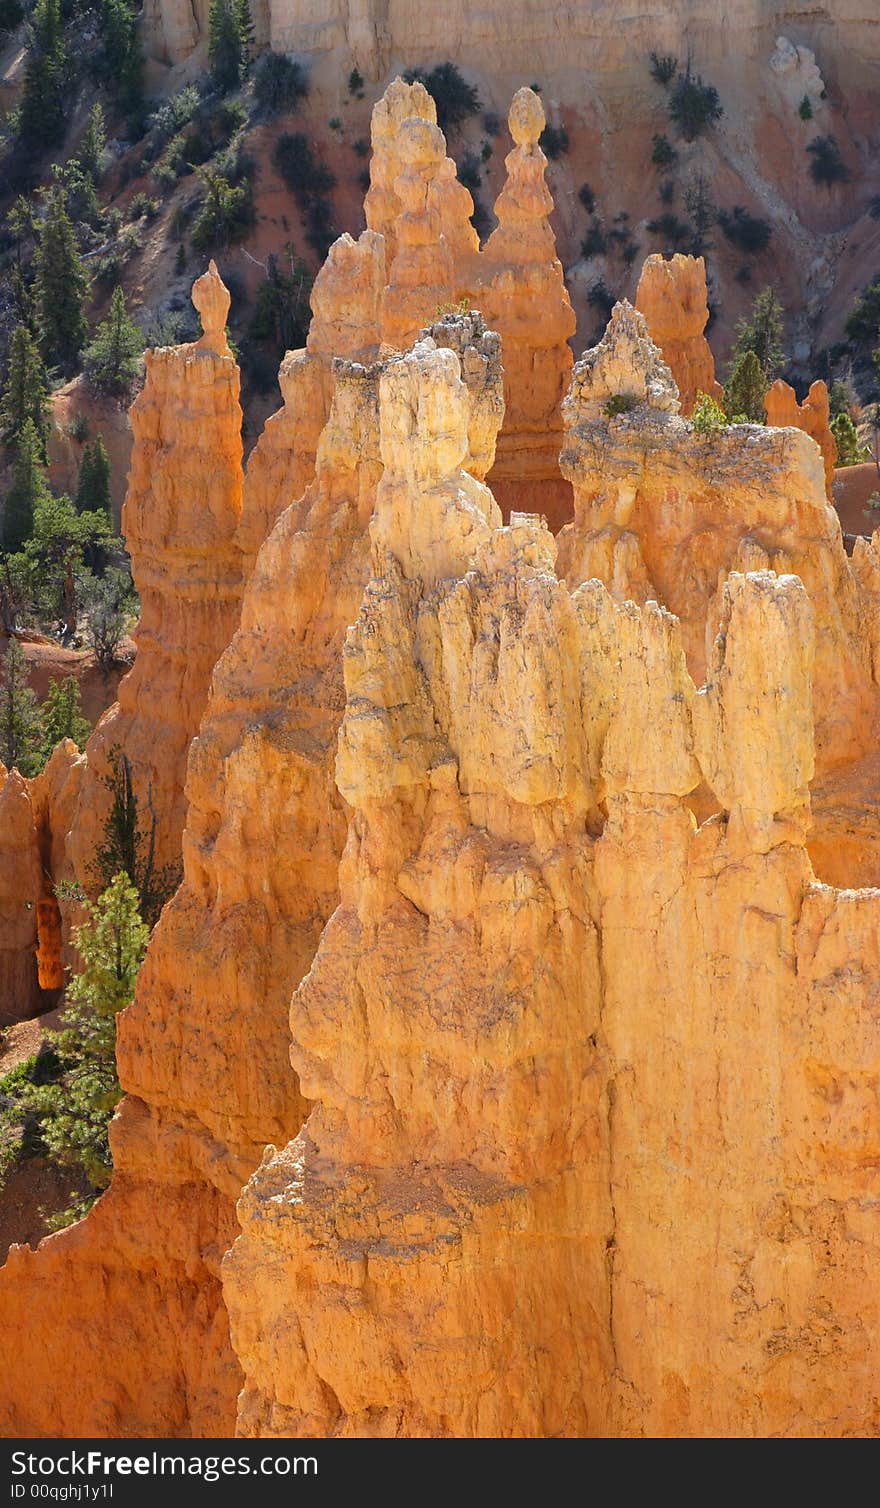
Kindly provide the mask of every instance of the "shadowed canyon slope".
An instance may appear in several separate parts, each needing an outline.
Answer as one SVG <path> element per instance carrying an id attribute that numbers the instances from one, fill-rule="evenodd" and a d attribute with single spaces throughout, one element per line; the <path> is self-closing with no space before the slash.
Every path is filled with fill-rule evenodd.
<path id="1" fill-rule="evenodd" d="M 847 555 L 826 487 L 822 393 L 799 410 L 772 396 L 785 426 L 724 425 L 702 432 L 687 417 L 698 389 L 713 391 L 702 262 L 648 263 L 636 307 L 618 302 L 602 340 L 572 364 L 572 315 L 550 227 L 538 96 L 516 92 L 499 228 L 480 251 L 426 90 L 396 81 L 376 108 L 366 231 L 336 242 L 315 285 L 309 343 L 282 364 L 283 401 L 242 472 L 237 369 L 225 343 L 228 296 L 213 267 L 193 290 L 205 334 L 194 345 L 154 351 L 137 409 L 126 524 L 144 604 L 137 664 L 83 753 L 62 747 L 40 784 L 8 775 L 0 792 L 14 840 L 0 854 L 0 920 L 13 912 L 12 858 L 25 854 L 28 898 L 87 861 L 110 747 L 119 743 L 162 820 L 163 857 L 182 855 L 183 881 L 160 917 L 117 1041 L 124 1100 L 111 1127 L 114 1181 L 85 1220 L 31 1248 L 14 1246 L 0 1276 L 0 1426 L 7 1435 L 876 1435 L 879 1311 L 876 1205 L 879 889 L 846 887 L 879 881 L 880 536 Z M 11 978 L 36 939 L 3 923 L 0 966 Z M 68 946 L 55 926 L 45 968 Z"/>

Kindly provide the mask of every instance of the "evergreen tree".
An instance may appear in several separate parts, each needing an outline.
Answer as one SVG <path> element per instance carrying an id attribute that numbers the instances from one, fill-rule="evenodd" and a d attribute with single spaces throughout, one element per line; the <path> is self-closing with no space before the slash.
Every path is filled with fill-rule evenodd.
<path id="1" fill-rule="evenodd" d="M 96 855 L 95 873 L 101 883 L 106 884 L 108 876 L 123 874 L 135 890 L 141 914 L 150 927 L 155 925 L 162 907 L 176 888 L 180 878 L 179 866 L 157 868 L 155 860 L 156 818 L 152 803 L 152 793 L 148 792 L 150 819 L 148 829 L 141 826 L 138 800 L 134 790 L 130 760 L 119 748 L 110 751 L 110 773 L 104 782 L 112 795 L 112 806 L 105 825 L 105 842 Z"/>
<path id="2" fill-rule="evenodd" d="M 741 355 L 733 367 L 724 395 L 726 411 L 732 422 L 744 420 L 756 423 L 765 423 L 764 396 L 767 390 L 767 383 L 762 366 L 754 351 L 748 350 Z"/>
<path id="3" fill-rule="evenodd" d="M 37 251 L 35 285 L 38 323 L 44 359 L 50 364 L 56 364 L 68 375 L 74 370 L 87 333 L 87 327 L 83 308 L 88 286 L 88 278 L 78 250 L 72 225 L 65 209 L 62 191 L 57 185 L 49 195 L 46 216 L 42 227 Z"/>
<path id="4" fill-rule="evenodd" d="M 106 146 L 106 130 L 103 109 L 99 101 L 92 106 L 86 131 L 79 149 L 79 161 L 83 171 L 88 174 L 93 183 L 97 184 L 102 174 L 102 164 Z"/>
<path id="5" fill-rule="evenodd" d="M 122 109 L 131 114 L 138 112 L 143 103 L 143 78 L 144 62 L 134 16 L 127 0 L 101 0 L 101 48 L 95 64 L 95 73 L 106 85 Z"/>
<path id="6" fill-rule="evenodd" d="M 731 357 L 734 366 L 746 352 L 751 351 L 758 357 L 768 386 L 775 379 L 785 360 L 783 346 L 784 328 L 782 306 L 773 289 L 768 287 L 756 296 L 750 319 L 739 320 L 735 333 L 736 338 Z"/>
<path id="7" fill-rule="evenodd" d="M 86 444 L 81 461 L 75 498 L 75 505 L 78 513 L 104 511 L 109 519 L 111 515 L 110 463 L 102 437 L 98 436 L 94 441 Z"/>
<path id="8" fill-rule="evenodd" d="M 13 638 L 10 642 L 0 670 L 0 758 L 8 769 L 16 767 L 23 776 L 34 776 L 41 766 L 40 750 L 41 730 L 36 698 L 28 683 L 27 663 L 21 645 Z"/>
<path id="9" fill-rule="evenodd" d="M 43 456 L 43 443 L 32 419 L 26 418 L 18 434 L 16 457 L 13 466 L 11 487 L 5 499 L 3 519 L 3 549 L 10 553 L 20 550 L 31 534 L 38 505 L 49 495 L 45 479 Z"/>
<path id="10" fill-rule="evenodd" d="M 89 921 L 77 929 L 74 940 L 83 967 L 69 984 L 61 1031 L 48 1036 L 62 1071 L 56 1082 L 29 1086 L 25 1091 L 27 1108 L 38 1117 L 41 1138 L 51 1159 L 61 1167 L 81 1167 L 96 1193 L 108 1185 L 113 1170 L 107 1134 L 109 1122 L 122 1093 L 116 1071 L 116 1017 L 133 999 L 137 974 L 146 950 L 150 931 L 139 914 L 137 893 L 124 874 L 119 873 L 95 903 L 88 905 Z M 69 1213 L 68 1219 L 85 1212 L 82 1205 Z"/>
<path id="11" fill-rule="evenodd" d="M 861 445 L 856 428 L 849 414 L 841 411 L 831 419 L 830 426 L 838 447 L 837 466 L 844 467 L 861 464 L 870 458 L 867 448 Z"/>
<path id="12" fill-rule="evenodd" d="M 3 437 L 8 445 L 17 439 L 25 422 L 31 420 L 43 446 L 46 439 L 46 412 L 48 385 L 45 369 L 37 343 L 26 326 L 20 323 L 14 330 L 10 341 L 7 376 L 0 409 L 0 422 L 3 426 Z"/>
<path id="13" fill-rule="evenodd" d="M 64 43 L 60 0 L 39 0 L 34 11 L 22 97 L 18 118 L 18 135 L 24 146 L 38 151 L 60 144 L 64 137 L 67 124 L 65 105 L 68 75 L 68 66 Z"/>
<path id="14" fill-rule="evenodd" d="M 112 541 L 109 520 L 103 512 L 77 513 L 71 499 L 47 494 L 36 502 L 32 534 L 26 543 L 25 552 L 35 569 L 45 610 L 61 617 L 67 634 L 74 635 L 77 625 L 79 601 L 86 558 L 105 560 Z"/>
<path id="15" fill-rule="evenodd" d="M 82 713 L 79 683 L 74 676 L 68 676 L 61 682 L 50 680 L 46 697 L 40 709 L 41 733 L 41 758 L 43 763 L 47 762 L 57 744 L 66 738 L 71 738 L 82 750 L 91 730 L 91 725 Z"/>
<path id="16" fill-rule="evenodd" d="M 212 81 L 221 92 L 226 93 L 238 87 L 242 81 L 247 67 L 252 28 L 248 0 L 211 0 L 209 15 L 209 54 Z"/>
<path id="17" fill-rule="evenodd" d="M 94 338 L 85 350 L 84 369 L 92 385 L 100 391 L 121 395 L 130 391 L 138 372 L 144 348 L 143 334 L 138 326 L 128 315 L 122 288 L 117 286 L 113 294 L 108 315 L 99 325 Z"/>

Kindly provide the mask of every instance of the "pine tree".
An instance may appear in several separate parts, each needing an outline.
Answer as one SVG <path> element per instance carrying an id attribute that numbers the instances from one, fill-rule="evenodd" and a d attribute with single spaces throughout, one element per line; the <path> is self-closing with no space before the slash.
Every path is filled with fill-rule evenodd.
<path id="1" fill-rule="evenodd" d="M 16 767 L 23 776 L 34 776 L 41 766 L 40 750 L 41 730 L 36 697 L 28 683 L 27 663 L 23 650 L 16 639 L 11 639 L 0 670 L 0 758 L 8 769 Z"/>
<path id="2" fill-rule="evenodd" d="M 141 330 L 128 314 L 122 289 L 118 287 L 114 290 L 107 318 L 99 324 L 94 338 L 85 351 L 84 368 L 91 383 L 98 390 L 119 395 L 127 393 L 131 388 L 137 375 L 144 348 L 144 339 Z"/>
<path id="3" fill-rule="evenodd" d="M 60 144 L 64 137 L 67 125 L 65 98 L 67 90 L 68 66 L 64 43 L 60 0 L 38 0 L 34 13 L 22 97 L 18 119 L 18 137 L 26 147 L 39 150 Z"/>
<path id="4" fill-rule="evenodd" d="M 129 114 L 136 114 L 143 102 L 143 76 L 144 62 L 134 16 L 127 0 L 101 0 L 101 24 L 102 46 L 98 57 L 96 70 L 99 77 L 113 94 L 118 104 Z"/>
<path id="5" fill-rule="evenodd" d="M 0 409 L 0 422 L 3 426 L 3 438 L 8 445 L 16 440 L 26 420 L 31 420 L 41 441 L 45 460 L 46 416 L 48 385 L 45 369 L 37 343 L 26 326 L 20 323 L 14 330 L 10 341 L 7 376 Z"/>
<path id="6" fill-rule="evenodd" d="M 97 184 L 102 174 L 102 163 L 106 146 L 106 130 L 103 109 L 100 102 L 96 102 L 91 110 L 86 131 L 79 149 L 79 161 L 83 171 L 88 174 L 93 183 Z"/>
<path id="7" fill-rule="evenodd" d="M 150 817 L 148 829 L 141 825 L 138 800 L 134 790 L 130 760 L 117 746 L 110 751 L 110 772 L 104 782 L 114 798 L 105 826 L 105 842 L 96 855 L 95 874 L 106 885 L 108 876 L 122 873 L 135 889 L 141 914 L 150 927 L 155 925 L 162 907 L 174 892 L 181 877 L 178 866 L 157 867 L 155 862 L 156 818 L 151 795 L 148 791 Z"/>
<path id="8" fill-rule="evenodd" d="M 50 193 L 37 251 L 35 284 L 38 322 L 44 359 L 51 365 L 56 364 L 68 375 L 75 369 L 87 332 L 87 327 L 83 308 L 88 287 L 88 277 L 79 254 L 72 225 L 65 209 L 62 191 L 57 187 Z"/>
<path id="9" fill-rule="evenodd" d="M 103 511 L 111 518 L 110 462 L 102 437 L 98 436 L 94 441 L 86 444 L 81 461 L 75 500 L 75 505 L 78 513 Z"/>
<path id="10" fill-rule="evenodd" d="M 221 92 L 226 93 L 235 88 L 242 82 L 247 66 L 252 28 L 247 0 L 211 0 L 209 15 L 209 54 L 212 81 Z"/>
<path id="11" fill-rule="evenodd" d="M 51 1159 L 61 1167 L 81 1167 L 96 1193 L 108 1185 L 113 1170 L 107 1134 L 110 1119 L 122 1093 L 116 1071 L 116 1017 L 133 999 L 137 975 L 146 950 L 150 932 L 139 914 L 137 894 L 125 875 L 119 873 L 94 904 L 88 904 L 89 921 L 77 929 L 74 940 L 83 967 L 69 985 L 61 1032 L 49 1034 L 49 1044 L 58 1058 L 62 1073 L 56 1082 L 27 1087 L 25 1104 L 38 1119 L 41 1138 Z M 73 1219 L 85 1211 L 81 1205 L 67 1215 Z"/>
<path id="12" fill-rule="evenodd" d="M 65 738 L 71 738 L 82 750 L 91 730 L 90 722 L 82 715 L 79 683 L 74 676 L 68 676 L 61 682 L 50 680 L 46 697 L 40 709 L 41 733 L 41 758 L 44 763 L 50 758 L 55 747 Z"/>
<path id="13" fill-rule="evenodd" d="M 762 366 L 754 351 L 749 350 L 744 352 L 735 363 L 724 393 L 726 411 L 732 422 L 744 420 L 756 423 L 765 423 L 764 396 L 767 390 L 767 383 Z"/>
<path id="14" fill-rule="evenodd" d="M 26 544 L 26 553 L 35 569 L 46 610 L 60 616 L 69 635 L 76 631 L 80 598 L 86 560 L 96 564 L 104 564 L 112 541 L 109 520 L 104 512 L 87 512 L 79 514 L 67 496 L 56 497 L 49 492 L 35 504 L 32 534 Z"/>
<path id="15" fill-rule="evenodd" d="M 747 351 L 752 351 L 758 358 L 768 385 L 775 379 L 784 362 L 783 340 L 784 336 L 783 309 L 773 289 L 767 287 L 756 297 L 750 318 L 739 320 L 735 333 L 736 338 L 731 357 L 734 366 Z"/>
<path id="16" fill-rule="evenodd" d="M 16 454 L 12 472 L 12 484 L 5 500 L 3 519 L 3 549 L 10 553 L 20 550 L 32 533 L 37 507 L 48 495 L 43 462 L 43 442 L 31 418 L 24 421 L 18 436 Z"/>

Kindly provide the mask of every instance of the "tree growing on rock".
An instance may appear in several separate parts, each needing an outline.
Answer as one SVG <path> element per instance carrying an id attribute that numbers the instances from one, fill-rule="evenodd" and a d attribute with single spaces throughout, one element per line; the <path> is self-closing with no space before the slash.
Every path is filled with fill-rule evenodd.
<path id="1" fill-rule="evenodd" d="M 110 518 L 112 509 L 110 487 L 110 461 L 102 438 L 99 434 L 95 440 L 86 444 L 80 465 L 76 492 L 74 501 L 78 513 L 103 511 Z"/>
<path id="2" fill-rule="evenodd" d="M 71 738 L 82 750 L 91 730 L 91 725 L 82 713 L 79 683 L 74 676 L 68 676 L 62 681 L 50 680 L 46 697 L 40 709 L 41 736 L 40 747 L 41 760 L 43 764 L 48 761 L 54 749 L 63 739 Z"/>
<path id="3" fill-rule="evenodd" d="M 4 502 L 3 525 L 3 549 L 10 553 L 20 551 L 32 532 L 38 505 L 50 496 L 45 477 L 43 440 L 31 418 L 25 418 L 17 438 L 16 453 L 12 471 L 12 484 Z"/>
<path id="4" fill-rule="evenodd" d="M 736 337 L 731 359 L 734 366 L 746 352 L 751 351 L 756 355 L 763 371 L 767 387 L 776 378 L 785 360 L 783 345 L 784 329 L 782 306 L 774 290 L 767 286 L 756 297 L 750 317 L 739 320 L 735 333 Z"/>
<path id="5" fill-rule="evenodd" d="M 4 441 L 8 444 L 14 443 L 20 435 L 26 421 L 31 421 L 43 447 L 43 456 L 45 460 L 46 416 L 48 393 L 48 380 L 37 342 L 25 324 L 18 324 L 14 330 L 10 342 L 7 375 L 0 411 Z"/>
<path id="6" fill-rule="evenodd" d="M 13 638 L 10 642 L 0 670 L 0 758 L 7 769 L 17 768 L 23 776 L 35 775 L 41 766 L 40 750 L 41 726 L 36 697 L 29 684 L 26 658 L 18 641 Z"/>
<path id="7" fill-rule="evenodd" d="M 764 396 L 767 390 L 767 382 L 760 362 L 754 351 L 746 350 L 735 363 L 724 392 L 725 409 L 732 422 L 742 422 L 765 423 Z"/>

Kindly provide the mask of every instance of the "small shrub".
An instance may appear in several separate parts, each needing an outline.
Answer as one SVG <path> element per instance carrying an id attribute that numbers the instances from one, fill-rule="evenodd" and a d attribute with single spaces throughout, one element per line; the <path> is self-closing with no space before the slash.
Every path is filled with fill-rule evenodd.
<path id="1" fill-rule="evenodd" d="M 554 161 L 569 151 L 569 139 L 567 131 L 564 127 L 557 128 L 548 123 L 540 135 L 539 144 L 549 159 Z"/>
<path id="2" fill-rule="evenodd" d="M 660 187 L 658 192 L 661 203 L 668 206 L 673 202 L 676 191 L 676 185 L 674 180 L 670 179 L 665 181 Z"/>
<path id="3" fill-rule="evenodd" d="M 90 430 L 89 423 L 86 415 L 82 413 L 76 414 L 67 427 L 67 432 L 70 437 L 78 443 L 83 443 L 89 438 Z"/>
<path id="4" fill-rule="evenodd" d="M 695 433 L 704 436 L 708 436 L 716 433 L 727 425 L 727 419 L 724 411 L 714 398 L 703 392 L 698 392 L 691 417 L 691 422 Z"/>
<path id="5" fill-rule="evenodd" d="M 616 301 L 615 296 L 611 293 L 603 279 L 599 278 L 591 286 L 587 294 L 587 300 L 590 306 L 598 310 L 606 323 L 610 317 Z"/>
<path id="6" fill-rule="evenodd" d="M 752 268 L 746 264 L 742 264 L 737 270 L 735 274 L 735 278 L 738 283 L 744 286 L 748 284 L 752 281 Z"/>
<path id="7" fill-rule="evenodd" d="M 672 55 L 658 55 L 656 51 L 652 51 L 650 55 L 650 72 L 653 79 L 662 85 L 667 86 L 676 74 L 678 66 L 678 58 Z"/>
<path id="8" fill-rule="evenodd" d="M 471 151 L 467 151 L 458 165 L 457 170 L 457 176 L 460 182 L 473 194 L 479 190 L 481 183 L 480 162 Z"/>
<path id="9" fill-rule="evenodd" d="M 330 129 L 337 133 L 341 133 L 343 129 L 343 124 L 341 118 L 337 116 L 330 118 L 328 123 Z"/>
<path id="10" fill-rule="evenodd" d="M 585 182 L 581 186 L 578 193 L 579 200 L 586 210 L 588 214 L 594 214 L 596 203 L 594 192 L 590 184 Z"/>
<path id="11" fill-rule="evenodd" d="M 134 219 L 146 218 L 149 222 L 154 220 L 158 214 L 161 207 L 160 201 L 141 191 L 132 198 L 130 205 L 130 212 Z"/>
<path id="12" fill-rule="evenodd" d="M 752 214 L 741 205 L 736 205 L 731 213 L 722 210 L 718 214 L 718 222 L 727 240 L 743 253 L 755 255 L 765 251 L 771 239 L 772 230 L 768 222 Z"/>
<path id="13" fill-rule="evenodd" d="M 829 134 L 815 137 L 807 146 L 807 151 L 811 158 L 809 169 L 810 175 L 815 183 L 829 188 L 849 181 L 851 174 L 841 155 L 839 145 L 834 137 Z"/>
<path id="14" fill-rule="evenodd" d="M 493 220 L 486 207 L 478 195 L 473 195 L 474 210 L 470 220 L 476 231 L 481 244 L 487 239 L 493 228 Z"/>
<path id="15" fill-rule="evenodd" d="M 305 135 L 298 133 L 284 133 L 277 139 L 273 152 L 273 162 L 301 205 L 311 197 L 328 195 L 336 185 L 336 178 L 329 168 L 316 157 Z"/>
<path id="16" fill-rule="evenodd" d="M 198 170 L 204 189 L 204 196 L 192 229 L 192 244 L 197 251 L 204 252 L 226 246 L 245 235 L 254 222 L 253 188 L 249 178 L 236 184 L 220 172 L 209 168 Z"/>
<path id="17" fill-rule="evenodd" d="M 370 172 L 368 168 L 363 168 L 357 175 L 355 181 L 364 193 L 368 191 L 371 183 Z"/>
<path id="18" fill-rule="evenodd" d="M 606 416 L 611 417 L 632 412 L 637 406 L 638 400 L 634 394 L 613 394 L 607 401 L 603 410 Z"/>
<path id="19" fill-rule="evenodd" d="M 488 136 L 492 138 L 496 138 L 501 134 L 502 126 L 502 121 L 500 115 L 496 112 L 490 110 L 484 113 L 482 119 L 483 128 Z"/>
<path id="20" fill-rule="evenodd" d="M 661 169 L 669 169 L 676 162 L 678 153 L 665 134 L 656 133 L 653 137 L 653 142 L 651 160 L 654 166 Z"/>
<path id="21" fill-rule="evenodd" d="M 196 116 L 201 104 L 201 97 L 197 88 L 193 85 L 189 85 L 162 103 L 149 121 L 150 132 L 157 150 L 176 135 Z"/>
<path id="22" fill-rule="evenodd" d="M 800 103 L 798 111 L 800 118 L 804 121 L 810 121 L 813 117 L 813 108 L 809 96 L 805 94 Z"/>
<path id="23" fill-rule="evenodd" d="M 876 511 L 880 511 L 880 492 L 874 490 L 866 500 L 865 506 L 866 510 Z"/>
<path id="24" fill-rule="evenodd" d="M 836 414 L 831 420 L 830 427 L 837 443 L 838 451 L 837 466 L 846 467 L 861 464 L 870 458 L 869 450 L 860 444 L 855 425 L 847 412 Z"/>
<path id="25" fill-rule="evenodd" d="M 594 215 L 581 244 L 581 254 L 585 259 L 604 254 L 607 249 L 607 239 L 600 220 Z"/>
<path id="26" fill-rule="evenodd" d="M 691 75 L 689 70 L 678 82 L 670 97 L 669 116 L 687 141 L 693 141 L 722 116 L 723 112 L 717 90 L 711 85 L 704 83 L 701 77 Z"/>
<path id="27" fill-rule="evenodd" d="M 305 71 L 299 63 L 283 54 L 267 51 L 258 61 L 254 75 L 254 97 L 258 106 L 270 116 L 295 111 L 308 93 L 308 81 Z"/>
<path id="28" fill-rule="evenodd" d="M 359 158 L 366 159 L 370 154 L 370 143 L 365 137 L 358 137 L 352 144 L 352 149 Z"/>
<path id="29" fill-rule="evenodd" d="M 880 220 L 880 195 L 876 195 L 869 201 L 868 212 L 871 218 L 876 220 Z"/>
<path id="30" fill-rule="evenodd" d="M 481 146 L 481 159 L 483 163 L 487 163 L 491 158 L 493 154 L 493 149 L 491 143 L 488 141 L 484 141 Z"/>
<path id="31" fill-rule="evenodd" d="M 693 227 L 687 222 L 680 219 L 675 213 L 670 211 L 664 213 L 648 222 L 646 227 L 650 234 L 661 236 L 667 248 L 678 250 L 690 244 L 693 236 Z"/>
<path id="32" fill-rule="evenodd" d="M 408 69 L 403 76 L 407 82 L 421 82 L 435 101 L 439 126 L 446 134 L 458 130 L 468 118 L 480 112 L 482 108 L 478 90 L 466 81 L 454 63 L 445 61 L 426 72 L 420 68 Z"/>
<path id="33" fill-rule="evenodd" d="M 364 87 L 364 78 L 356 66 L 351 69 L 348 80 L 348 89 L 350 94 L 357 98 L 363 97 Z"/>

